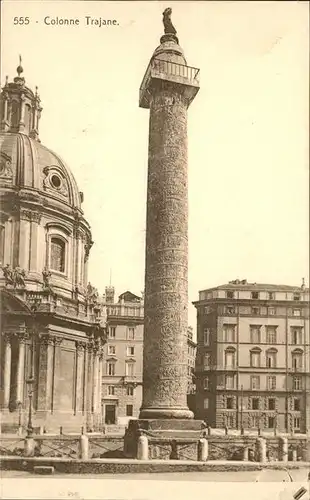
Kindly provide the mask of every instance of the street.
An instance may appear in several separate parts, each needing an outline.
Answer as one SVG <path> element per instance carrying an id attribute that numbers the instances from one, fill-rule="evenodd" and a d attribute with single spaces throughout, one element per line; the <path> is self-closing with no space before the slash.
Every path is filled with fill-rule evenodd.
<path id="1" fill-rule="evenodd" d="M 303 486 L 308 489 L 307 478 L 307 470 L 289 471 L 293 482 L 285 471 L 265 471 L 237 472 L 224 472 L 148 474 L 122 474 L 90 475 L 56 474 L 52 476 L 36 476 L 30 473 L 15 471 L 2 471 L 1 476 L 1 499 L 49 499 L 60 498 L 83 499 L 118 500 L 171 500 L 175 498 L 179 500 L 187 500 L 195 496 L 197 500 L 207 498 L 218 499 L 236 496 L 240 500 L 248 500 L 252 495 L 258 500 L 293 500 L 293 494 Z M 308 500 L 307 494 L 303 494 L 300 500 Z"/>

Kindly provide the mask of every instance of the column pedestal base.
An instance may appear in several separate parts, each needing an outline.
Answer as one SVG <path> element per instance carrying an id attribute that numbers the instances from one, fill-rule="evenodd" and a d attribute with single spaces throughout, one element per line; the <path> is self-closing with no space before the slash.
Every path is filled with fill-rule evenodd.
<path id="1" fill-rule="evenodd" d="M 197 460 L 199 439 L 203 437 L 206 427 L 204 421 L 189 419 L 141 419 L 137 420 L 130 420 L 124 438 L 124 454 L 126 458 L 137 458 L 137 452 L 138 438 L 142 435 L 146 436 L 148 440 L 149 459 Z"/>

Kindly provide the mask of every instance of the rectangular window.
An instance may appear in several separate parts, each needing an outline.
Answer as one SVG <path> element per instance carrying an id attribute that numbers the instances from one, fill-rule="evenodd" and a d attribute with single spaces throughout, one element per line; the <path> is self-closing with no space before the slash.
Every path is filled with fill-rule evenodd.
<path id="1" fill-rule="evenodd" d="M 204 401 L 204 409 L 208 409 L 209 407 L 209 398 L 205 398 Z"/>
<path id="2" fill-rule="evenodd" d="M 268 410 L 275 410 L 275 399 L 273 398 L 269 398 L 268 401 Z"/>
<path id="3" fill-rule="evenodd" d="M 267 376 L 267 389 L 270 390 L 275 390 L 276 388 L 276 376 Z"/>
<path id="4" fill-rule="evenodd" d="M 276 315 L 276 308 L 272 307 L 269 307 L 268 309 L 268 313 L 271 317 L 272 316 Z"/>
<path id="5" fill-rule="evenodd" d="M 235 353 L 233 352 L 226 352 L 225 355 L 225 365 L 227 368 L 231 368 L 235 367 Z"/>
<path id="6" fill-rule="evenodd" d="M 298 317 L 302 316 L 301 315 L 301 310 L 299 309 L 293 309 L 293 316 Z"/>
<path id="7" fill-rule="evenodd" d="M 128 404 L 127 406 L 126 404 L 126 416 L 133 416 L 133 406 L 132 404 Z"/>
<path id="8" fill-rule="evenodd" d="M 203 381 L 203 384 L 204 390 L 209 390 L 209 377 L 205 377 Z"/>
<path id="9" fill-rule="evenodd" d="M 228 315 L 234 315 L 235 313 L 235 307 L 233 306 L 226 306 L 225 309 L 225 314 Z"/>
<path id="10" fill-rule="evenodd" d="M 260 388 L 260 377 L 258 376 L 251 376 L 251 389 L 254 390 L 259 390 Z"/>
<path id="11" fill-rule="evenodd" d="M 135 347 L 133 346 L 128 346 L 127 349 L 127 356 L 134 356 L 135 354 Z"/>
<path id="12" fill-rule="evenodd" d="M 228 428 L 234 428 L 234 416 L 232 415 L 227 415 L 226 420 L 226 424 Z"/>
<path id="13" fill-rule="evenodd" d="M 255 316 L 259 316 L 260 312 L 260 308 L 258 307 L 252 307 L 252 315 Z"/>
<path id="14" fill-rule="evenodd" d="M 234 299 L 234 291 L 227 291 L 226 294 L 226 298 L 230 299 Z"/>
<path id="15" fill-rule="evenodd" d="M 276 344 L 277 342 L 277 327 L 275 326 L 267 326 L 266 329 L 266 340 L 267 344 Z"/>
<path id="16" fill-rule="evenodd" d="M 116 351 L 116 347 L 113 345 L 108 345 L 108 354 L 111 355 L 115 355 Z"/>
<path id="17" fill-rule="evenodd" d="M 300 428 L 300 417 L 294 417 L 294 424 L 293 422 L 294 428 L 295 430 L 299 430 Z"/>
<path id="18" fill-rule="evenodd" d="M 115 374 L 115 363 L 113 362 L 108 362 L 107 365 L 107 374 L 110 376 L 114 376 Z"/>
<path id="19" fill-rule="evenodd" d="M 252 410 L 259 410 L 259 398 L 252 398 Z"/>
<path id="20" fill-rule="evenodd" d="M 109 339 L 110 338 L 115 338 L 116 331 L 116 327 L 109 327 L 108 332 Z"/>
<path id="21" fill-rule="evenodd" d="M 204 368 L 209 368 L 210 366 L 210 354 L 208 353 L 204 355 L 204 359 L 203 364 L 204 362 Z"/>
<path id="22" fill-rule="evenodd" d="M 234 389 L 234 376 L 232 375 L 226 375 L 225 380 L 225 385 L 227 389 Z"/>
<path id="23" fill-rule="evenodd" d="M 226 409 L 233 409 L 233 398 L 231 397 L 227 397 L 226 400 Z"/>
<path id="24" fill-rule="evenodd" d="M 203 334 L 204 332 L 204 345 L 207 345 L 207 347 L 210 343 L 210 330 L 209 328 L 205 328 Z"/>
<path id="25" fill-rule="evenodd" d="M 296 370 L 301 369 L 302 369 L 303 363 L 303 358 L 301 353 L 293 353 L 292 356 L 292 368 Z"/>
<path id="26" fill-rule="evenodd" d="M 275 417 L 271 416 L 269 416 L 268 419 L 268 427 L 269 429 L 273 429 L 275 426 Z"/>
<path id="27" fill-rule="evenodd" d="M 266 366 L 269 368 L 275 368 L 277 366 L 277 362 L 276 353 L 274 352 L 270 352 L 266 354 Z"/>
<path id="28" fill-rule="evenodd" d="M 296 390 L 302 390 L 302 381 L 300 376 L 295 376 L 293 379 L 293 389 Z"/>
<path id="29" fill-rule="evenodd" d="M 135 336 L 135 328 L 133 327 L 128 327 L 128 339 L 130 340 L 134 340 Z"/>
<path id="30" fill-rule="evenodd" d="M 211 311 L 211 307 L 209 306 L 205 306 L 204 309 L 204 314 L 209 314 Z"/>
<path id="31" fill-rule="evenodd" d="M 275 298 L 275 293 L 273 292 L 268 292 L 268 299 L 270 300 L 274 300 Z"/>
<path id="32" fill-rule="evenodd" d="M 302 343 L 302 336 L 303 330 L 302 332 L 302 327 L 293 327 L 295 326 L 291 327 L 291 343 L 294 345 L 301 345 Z"/>
<path id="33" fill-rule="evenodd" d="M 260 426 L 260 424 L 261 416 L 259 415 L 254 414 L 253 416 L 252 414 L 252 422 L 253 428 L 257 428 L 257 430 Z"/>
<path id="34" fill-rule="evenodd" d="M 127 362 L 126 365 L 126 376 L 133 377 L 135 373 L 135 363 L 133 363 Z"/>
<path id="35" fill-rule="evenodd" d="M 251 352 L 250 355 L 250 359 L 251 367 L 260 367 L 261 365 L 261 353 L 259 352 Z"/>
<path id="36" fill-rule="evenodd" d="M 224 325 L 224 341 L 228 343 L 232 343 L 235 342 L 235 325 Z"/>
<path id="37" fill-rule="evenodd" d="M 251 343 L 255 344 L 259 344 L 261 341 L 261 326 L 259 325 L 251 325 L 250 328 L 250 333 Z"/>
<path id="38" fill-rule="evenodd" d="M 115 387 L 113 386 L 108 386 L 108 395 L 115 395 Z"/>
<path id="39" fill-rule="evenodd" d="M 127 386 L 127 396 L 134 396 L 134 387 L 132 386 Z"/>
<path id="40" fill-rule="evenodd" d="M 301 407 L 300 403 L 300 399 L 298 398 L 294 398 L 294 411 L 300 411 Z"/>
<path id="41" fill-rule="evenodd" d="M 301 297 L 302 296 L 298 293 L 294 293 L 293 298 L 294 301 L 300 301 Z"/>
<path id="42" fill-rule="evenodd" d="M 251 292 L 251 298 L 254 299 L 259 299 L 259 292 Z"/>

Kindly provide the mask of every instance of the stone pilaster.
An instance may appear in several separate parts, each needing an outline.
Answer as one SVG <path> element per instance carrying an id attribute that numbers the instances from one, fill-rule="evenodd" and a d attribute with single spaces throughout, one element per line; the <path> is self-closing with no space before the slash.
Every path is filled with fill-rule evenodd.
<path id="1" fill-rule="evenodd" d="M 87 395 L 86 408 L 87 416 L 86 414 L 87 430 L 93 430 L 93 381 L 94 359 L 94 343 L 91 339 L 87 345 Z"/>
<path id="2" fill-rule="evenodd" d="M 98 395 L 99 375 L 99 354 L 98 349 L 97 347 L 94 351 L 93 373 L 93 412 L 97 414 L 98 408 Z"/>
<path id="3" fill-rule="evenodd" d="M 83 405 L 83 397 L 84 393 L 83 382 L 83 376 L 84 368 L 83 364 L 85 353 L 85 343 L 81 342 L 76 342 L 76 352 L 77 356 L 76 369 L 76 393 L 75 408 L 76 412 L 82 411 Z"/>
<path id="4" fill-rule="evenodd" d="M 53 361 L 54 339 L 51 335 L 45 334 L 40 337 L 39 365 L 38 380 L 38 399 L 37 406 L 38 410 L 50 411 L 52 408 L 52 399 L 53 377 Z"/>
<path id="5" fill-rule="evenodd" d="M 8 408 L 9 403 L 10 399 L 11 381 L 11 366 L 12 348 L 11 343 L 12 339 L 10 335 L 5 333 L 4 338 L 5 342 L 4 365 L 4 408 Z"/>

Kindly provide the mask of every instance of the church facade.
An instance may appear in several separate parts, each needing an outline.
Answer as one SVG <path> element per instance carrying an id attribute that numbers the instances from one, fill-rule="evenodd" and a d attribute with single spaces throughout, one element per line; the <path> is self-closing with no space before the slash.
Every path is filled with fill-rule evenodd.
<path id="1" fill-rule="evenodd" d="M 58 155 L 42 145 L 39 136 L 39 124 L 42 108 L 38 92 L 28 88 L 22 75 L 23 69 L 20 64 L 13 82 L 6 81 L 1 93 L 0 172 L 0 242 L 1 358 L 1 380 L 0 395 L 2 432 L 11 430 L 19 424 L 26 428 L 29 405 L 33 408 L 32 424 L 34 428 L 45 427 L 47 432 L 55 430 L 63 425 L 69 430 L 77 430 L 84 426 L 88 430 L 99 430 L 101 426 L 101 387 L 103 347 L 106 340 L 106 316 L 105 307 L 94 287 L 88 283 L 88 263 L 92 240 L 91 230 L 81 208 L 83 197 L 70 170 Z"/>

